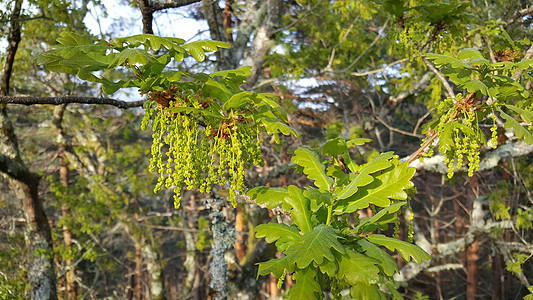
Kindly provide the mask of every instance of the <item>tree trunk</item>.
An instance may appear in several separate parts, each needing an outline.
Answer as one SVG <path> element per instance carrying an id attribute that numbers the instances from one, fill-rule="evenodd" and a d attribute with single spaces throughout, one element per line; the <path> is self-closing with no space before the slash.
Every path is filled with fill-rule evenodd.
<path id="1" fill-rule="evenodd" d="M 8 117 L 6 105 L 0 105 L 0 171 L 8 175 L 11 187 L 22 204 L 27 224 L 27 230 L 26 234 L 29 254 L 28 278 L 30 286 L 30 295 L 32 299 L 57 299 L 56 282 L 53 263 L 51 230 L 38 195 L 39 177 L 35 174 L 31 173 L 23 163 L 20 157 L 17 139 L 11 122 Z M 19 21 L 21 13 L 22 0 L 15 0 L 8 35 L 8 44 L 0 92 L 0 96 L 8 96 L 10 88 L 10 81 L 15 57 L 21 38 L 21 25 Z"/>
<path id="2" fill-rule="evenodd" d="M 136 252 L 135 259 L 135 272 L 136 280 L 135 291 L 136 299 L 138 300 L 142 300 L 142 257 L 141 246 L 137 243 L 135 243 L 135 248 Z"/>
<path id="3" fill-rule="evenodd" d="M 241 205 L 240 204 L 237 208 L 237 212 L 235 220 L 235 225 L 236 237 L 235 246 L 236 256 L 238 260 L 238 262 L 241 262 L 244 258 L 246 254 L 245 240 L 245 236 L 244 233 L 246 229 L 244 213 L 243 214 L 243 209 Z"/>
<path id="4" fill-rule="evenodd" d="M 164 274 L 161 262 L 159 253 L 152 243 L 148 242 L 141 247 L 142 255 L 146 264 L 147 270 L 150 277 L 150 300 L 162 300 L 166 299 L 165 287 L 164 282 Z"/>
<path id="5" fill-rule="evenodd" d="M 492 258 L 491 261 L 492 261 L 491 265 L 492 271 L 492 300 L 497 300 L 502 299 L 503 295 L 502 290 L 503 292 L 502 283 L 502 273 L 504 258 L 503 260 L 503 255 L 499 254 L 495 254 Z"/>
<path id="6" fill-rule="evenodd" d="M 69 172 L 67 160 L 65 156 L 65 147 L 67 147 L 67 140 L 62 126 L 63 116 L 66 109 L 66 105 L 62 105 L 54 107 L 54 117 L 52 123 L 55 128 L 58 132 L 58 140 L 60 165 L 59 169 L 60 177 L 60 181 L 63 187 L 68 188 L 69 186 Z M 67 269 L 69 269 L 66 274 L 66 299 L 77 299 L 78 291 L 78 285 L 76 279 L 76 272 L 75 267 L 71 265 L 73 260 L 68 259 L 65 261 Z M 67 249 L 72 246 L 72 241 L 74 237 L 72 232 L 66 225 L 62 225 L 64 244 Z M 63 217 L 67 217 L 71 216 L 71 211 L 67 204 L 64 202 L 61 206 L 61 212 Z"/>
<path id="7" fill-rule="evenodd" d="M 222 212 L 222 201 L 228 201 L 224 199 L 215 199 L 210 205 L 211 210 L 210 214 L 211 222 L 211 229 L 213 236 L 213 242 L 211 252 L 212 260 L 209 267 L 210 279 L 210 288 L 214 291 L 216 300 L 227 299 L 228 293 L 228 266 L 225 257 L 226 251 L 231 250 L 234 246 L 235 232 L 234 227 L 227 224 L 226 219 Z"/>
<path id="8" fill-rule="evenodd" d="M 479 249 L 479 241 L 475 241 L 470 245 L 468 246 L 467 251 L 467 300 L 475 300 L 477 295 L 478 263 L 479 257 L 478 253 Z"/>

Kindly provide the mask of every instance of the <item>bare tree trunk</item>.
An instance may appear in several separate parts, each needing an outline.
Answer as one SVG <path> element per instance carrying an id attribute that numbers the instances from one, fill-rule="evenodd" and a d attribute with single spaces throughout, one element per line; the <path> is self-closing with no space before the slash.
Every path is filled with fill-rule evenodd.
<path id="1" fill-rule="evenodd" d="M 138 300 L 142 300 L 142 257 L 141 246 L 137 243 L 135 243 L 135 248 L 136 252 L 135 259 L 135 272 L 136 280 L 135 291 L 136 299 Z"/>
<path id="2" fill-rule="evenodd" d="M 502 299 L 503 296 L 502 291 L 502 275 L 503 259 L 503 255 L 499 254 L 495 254 L 492 258 L 491 269 L 492 267 L 492 300 L 497 300 Z"/>
<path id="3" fill-rule="evenodd" d="M 478 271 L 478 263 L 479 257 L 478 253 L 479 249 L 479 241 L 475 241 L 470 245 L 468 246 L 467 251 L 467 300 L 475 300 L 477 293 Z"/>
<path id="4" fill-rule="evenodd" d="M 67 147 L 67 140 L 62 126 L 63 116 L 66 109 L 66 105 L 62 105 L 54 107 L 54 117 L 52 122 L 58 132 L 60 166 L 59 170 L 60 176 L 60 181 L 63 187 L 68 188 L 69 186 L 69 173 L 68 164 L 65 155 L 65 147 Z M 66 263 L 66 267 L 69 269 L 66 274 L 66 283 L 67 299 L 77 299 L 78 291 L 78 285 L 76 279 L 76 272 L 75 267 L 71 265 L 73 260 L 67 258 Z M 72 246 L 72 241 L 74 236 L 71 230 L 66 225 L 62 225 L 64 244 L 67 249 Z M 63 203 L 61 207 L 62 216 L 65 217 L 71 216 L 71 211 L 67 204 Z"/>
<path id="5" fill-rule="evenodd" d="M 480 242 L 476 240 L 471 244 L 467 248 L 466 252 L 467 266 L 467 300 L 475 300 L 477 295 L 478 277 L 479 243 Z M 480 226 L 484 221 L 482 212 L 481 205 L 475 201 L 468 201 L 472 203 L 470 210 L 471 214 L 470 226 Z M 472 199 L 477 199 L 479 192 L 478 193 L 479 186 L 478 179 L 477 175 L 469 178 L 469 185 L 471 189 L 469 196 Z"/>
<path id="6" fill-rule="evenodd" d="M 32 299 L 57 299 L 56 282 L 52 254 L 53 249 L 50 226 L 38 196 L 39 177 L 35 174 L 30 172 L 23 163 L 19 153 L 18 143 L 11 122 L 8 117 L 6 105 L 0 105 L 0 171 L 8 175 L 10 179 L 10 185 L 19 200 L 21 200 L 27 224 L 27 240 L 30 259 L 28 269 L 28 277 L 30 285 L 30 295 Z M 21 38 L 21 25 L 19 21 L 23 0 L 15 0 L 8 35 L 8 44 L 0 92 L 0 96 L 8 96 L 10 88 L 10 81 L 15 57 Z"/>
<path id="7" fill-rule="evenodd" d="M 127 295 L 127 299 L 129 300 L 133 300 L 135 287 L 135 277 L 134 266 L 135 266 L 133 262 L 130 262 L 130 268 L 129 285 Z"/>
<path id="8" fill-rule="evenodd" d="M 149 240 L 145 245 L 142 246 L 142 253 L 147 269 L 150 279 L 150 300 L 162 300 L 166 299 L 163 268 L 160 262 L 160 255 L 158 251 Z"/>
<path id="9" fill-rule="evenodd" d="M 235 248 L 236 256 L 239 262 L 241 262 L 244 258 L 246 254 L 245 237 L 244 233 L 246 229 L 245 220 L 245 219 L 242 206 L 238 206 L 237 208 L 237 212 L 235 220 L 235 227 L 236 235 Z"/>
<path id="10" fill-rule="evenodd" d="M 146 34 L 153 34 L 153 14 L 154 10 L 152 8 L 149 0 L 135 0 L 136 3 L 140 10 L 142 15 L 143 33 Z"/>

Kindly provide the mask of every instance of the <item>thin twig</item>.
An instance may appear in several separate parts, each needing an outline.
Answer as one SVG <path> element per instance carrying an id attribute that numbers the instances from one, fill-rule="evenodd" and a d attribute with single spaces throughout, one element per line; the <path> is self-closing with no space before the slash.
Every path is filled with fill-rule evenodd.
<path id="1" fill-rule="evenodd" d="M 415 133 L 408 132 L 391 126 L 388 124 L 378 116 L 377 115 L 374 117 L 388 129 L 391 131 L 397 132 L 404 135 L 411 136 L 419 138 L 422 138 L 423 136 L 424 135 L 419 135 Z"/>
<path id="2" fill-rule="evenodd" d="M 434 65 L 428 60 L 423 56 L 421 56 L 421 57 L 423 61 L 430 70 L 436 74 L 443 84 L 447 92 L 447 96 L 451 98 L 455 98 L 455 93 L 454 95 L 453 89 L 444 76 L 438 69 L 436 69 Z"/>
<path id="3" fill-rule="evenodd" d="M 417 158 L 424 150 L 426 148 L 432 143 L 434 139 L 438 137 L 439 132 L 435 131 L 428 137 L 428 138 L 424 144 L 417 150 L 415 151 L 407 161 L 408 163 L 409 164 Z"/>
<path id="4" fill-rule="evenodd" d="M 353 21 L 339 42 L 333 47 L 332 52 L 329 59 L 328 64 L 324 69 L 323 72 L 331 72 L 333 71 L 332 66 L 336 52 L 336 50 L 346 39 L 348 35 L 351 31 L 352 30 L 355 23 L 359 18 L 360 16 L 358 15 Z"/>
<path id="5" fill-rule="evenodd" d="M 391 16 L 389 16 L 382 27 L 379 29 L 378 34 L 376 37 L 368 47 L 353 61 L 351 62 L 349 66 L 339 72 L 346 72 L 350 69 L 367 53 L 377 42 L 380 39 L 384 32 L 387 25 L 391 18 Z"/>
<path id="6" fill-rule="evenodd" d="M 319 0 L 313 7 L 303 14 L 295 21 L 289 24 L 288 25 L 268 33 L 269 35 L 273 35 L 279 32 L 281 32 L 288 29 L 293 26 L 299 23 L 304 20 L 307 16 L 308 15 L 316 9 L 322 2 L 322 0 Z"/>
<path id="7" fill-rule="evenodd" d="M 415 127 L 413 130 L 413 134 L 417 134 L 416 133 L 423 120 L 427 118 L 431 113 L 431 111 L 427 111 L 429 112 L 425 112 L 427 113 L 425 114 L 420 118 L 419 118 Z"/>
<path id="8" fill-rule="evenodd" d="M 381 68 L 369 71 L 363 72 L 354 72 L 350 73 L 350 75 L 355 76 L 364 76 L 381 72 L 385 70 L 387 68 L 394 65 L 404 62 L 409 60 L 409 58 L 402 58 L 404 59 L 397 60 L 384 66 Z"/>
<path id="9" fill-rule="evenodd" d="M 512 78 L 514 81 L 518 81 L 524 71 L 523 69 L 517 69 L 513 75 Z M 522 61 L 529 59 L 533 57 L 533 46 L 531 46 L 527 51 Z"/>

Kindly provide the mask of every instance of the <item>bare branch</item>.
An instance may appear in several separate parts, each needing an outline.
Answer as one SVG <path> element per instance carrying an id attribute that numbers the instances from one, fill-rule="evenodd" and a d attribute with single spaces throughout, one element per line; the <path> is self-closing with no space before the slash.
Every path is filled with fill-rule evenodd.
<path id="1" fill-rule="evenodd" d="M 414 94 L 422 91 L 426 89 L 429 84 L 429 81 L 431 74 L 430 72 L 426 72 L 422 77 L 415 85 L 411 90 L 403 92 L 397 95 L 389 97 L 388 102 L 393 104 L 394 105 L 398 104 L 404 100 L 408 97 Z"/>
<path id="2" fill-rule="evenodd" d="M 146 100 L 139 100 L 130 102 L 108 98 L 94 97 L 63 96 L 61 97 L 46 97 L 24 96 L 0 96 L 0 104 L 16 104 L 27 105 L 46 104 L 57 105 L 78 103 L 79 104 L 90 104 L 109 105 L 114 106 L 118 108 L 124 109 L 136 107 L 141 107 Z"/>
<path id="3" fill-rule="evenodd" d="M 374 117 L 388 129 L 391 131 L 397 132 L 404 135 L 411 136 L 419 138 L 425 137 L 423 135 L 419 135 L 419 134 L 409 132 L 393 127 L 387 123 L 382 119 L 378 116 L 377 115 Z"/>
<path id="4" fill-rule="evenodd" d="M 517 81 L 519 80 L 521 76 L 524 71 L 523 69 L 517 69 L 513 75 L 512 78 L 513 80 Z M 522 61 L 529 59 L 533 57 L 533 46 L 531 46 L 527 51 Z"/>
<path id="5" fill-rule="evenodd" d="M 423 61 L 430 70 L 436 74 L 443 84 L 447 92 L 447 96 L 451 98 L 455 98 L 455 93 L 454 95 L 453 89 L 450 85 L 447 80 L 441 72 L 435 68 L 435 66 L 428 60 L 423 56 L 422 55 L 422 59 Z"/>
<path id="6" fill-rule="evenodd" d="M 514 17 L 506 21 L 507 25 L 513 23 L 523 17 L 527 15 L 533 14 L 533 6 L 530 6 L 528 7 L 518 11 Z"/>
<path id="7" fill-rule="evenodd" d="M 153 11 L 157 11 L 172 8 L 176 8 L 189 5 L 195 3 L 201 2 L 201 0 L 163 0 L 159 1 L 153 1 L 151 4 L 151 8 Z"/>
<path id="8" fill-rule="evenodd" d="M 346 72 L 350 69 L 367 53 L 377 42 L 380 39 L 384 32 L 387 25 L 391 18 L 391 16 L 389 16 L 381 28 L 379 29 L 378 34 L 376 37 L 368 47 L 349 65 L 344 69 L 339 72 Z"/>
<path id="9" fill-rule="evenodd" d="M 527 156 L 533 153 L 533 145 L 527 145 L 521 141 L 516 143 L 508 144 L 500 146 L 497 149 L 487 152 L 480 162 L 479 171 L 489 170 L 497 166 L 499 162 L 510 158 Z M 411 161 L 409 165 L 419 170 L 425 170 L 445 174 L 447 173 L 447 167 L 444 163 L 444 155 L 438 154 L 430 158 L 425 158 L 423 162 L 417 160 Z M 407 158 L 403 158 L 402 160 L 407 160 Z"/>
<path id="10" fill-rule="evenodd" d="M 384 71 L 387 68 L 394 65 L 404 62 L 409 60 L 409 58 L 402 58 L 404 59 L 397 60 L 382 67 L 382 68 L 364 72 L 354 72 L 350 73 L 350 75 L 355 76 L 364 76 L 368 75 L 373 74 Z"/>

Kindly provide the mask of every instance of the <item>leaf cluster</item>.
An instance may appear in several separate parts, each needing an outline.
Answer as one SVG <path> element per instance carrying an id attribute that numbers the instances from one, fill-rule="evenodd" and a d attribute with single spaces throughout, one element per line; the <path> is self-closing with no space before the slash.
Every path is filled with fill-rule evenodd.
<path id="1" fill-rule="evenodd" d="M 279 206 L 290 214 L 292 221 L 291 226 L 276 223 L 264 224 L 256 227 L 256 236 L 265 238 L 267 242 L 274 243 L 285 256 L 259 264 L 258 276 L 272 274 L 283 281 L 286 273 L 293 274 L 296 281 L 295 285 L 289 292 L 290 299 L 323 299 L 323 288 L 329 288 L 333 294 L 349 286 L 352 297 L 366 299 L 383 299 L 390 297 L 379 287 L 385 287 L 396 297 L 394 274 L 399 271 L 396 262 L 381 246 L 391 251 L 398 251 L 405 261 L 413 260 L 419 263 L 431 258 L 424 250 L 413 244 L 380 234 L 370 234 L 377 229 L 386 230 L 390 225 L 399 222 L 398 215 L 401 208 L 407 204 L 409 190 L 413 188 L 412 178 L 415 170 L 409 167 L 390 152 L 382 154 L 366 164 L 358 165 L 349 154 L 349 147 L 365 143 L 368 139 L 356 139 L 347 141 L 340 137 L 329 141 L 319 149 L 297 149 L 291 160 L 314 184 L 303 189 L 291 185 L 286 188 L 257 187 L 246 192 L 258 203 L 270 208 Z M 360 217 L 358 211 L 369 207 L 377 211 L 370 217 Z M 355 218 L 355 222 L 350 224 L 350 218 Z"/>

